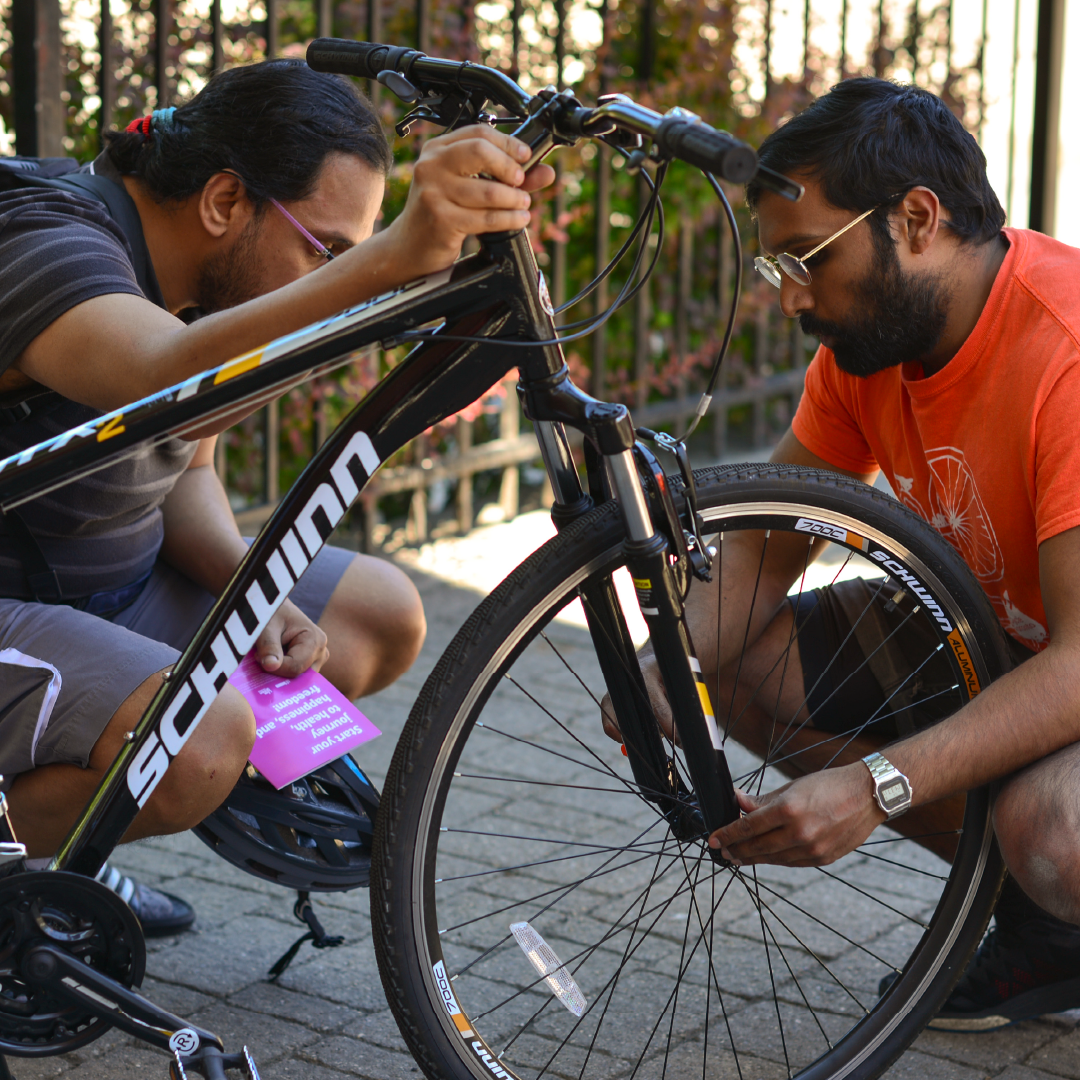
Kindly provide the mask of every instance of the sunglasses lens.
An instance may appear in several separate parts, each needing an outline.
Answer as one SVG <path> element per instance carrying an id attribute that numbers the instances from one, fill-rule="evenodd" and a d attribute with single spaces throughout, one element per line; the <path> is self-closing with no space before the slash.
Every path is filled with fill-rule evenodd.
<path id="1" fill-rule="evenodd" d="M 757 271 L 771 284 L 775 287 L 779 288 L 781 284 L 781 280 L 780 275 L 775 265 L 769 260 L 764 257 L 760 256 L 755 258 L 754 264 Z"/>
<path id="2" fill-rule="evenodd" d="M 799 284 L 806 285 L 811 284 L 811 276 L 808 270 L 801 260 L 787 253 L 783 253 L 776 257 L 781 267 L 786 274 Z"/>

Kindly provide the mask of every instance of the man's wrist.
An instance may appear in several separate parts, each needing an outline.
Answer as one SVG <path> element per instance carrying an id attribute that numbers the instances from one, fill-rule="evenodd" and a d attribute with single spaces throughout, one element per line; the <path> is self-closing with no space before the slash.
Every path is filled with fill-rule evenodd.
<path id="1" fill-rule="evenodd" d="M 873 752 L 862 759 L 863 763 L 869 771 L 872 783 L 872 797 L 878 806 L 890 820 L 909 810 L 912 804 L 913 790 L 910 781 L 895 765 L 879 752 Z"/>

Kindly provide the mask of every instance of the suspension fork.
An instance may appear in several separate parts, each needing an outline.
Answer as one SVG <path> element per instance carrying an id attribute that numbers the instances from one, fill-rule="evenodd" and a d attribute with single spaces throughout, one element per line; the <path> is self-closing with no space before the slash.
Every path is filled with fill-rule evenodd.
<path id="1" fill-rule="evenodd" d="M 628 761 L 643 795 L 658 804 L 677 838 L 686 840 L 730 823 L 739 816 L 733 784 L 708 694 L 686 622 L 684 606 L 668 560 L 669 540 L 653 524 L 632 453 L 634 431 L 626 407 L 596 401 L 571 384 L 565 370 L 519 387 L 526 415 L 536 423 L 541 450 L 556 499 L 552 515 L 558 528 L 589 510 L 593 500 L 582 491 L 562 426 L 567 424 L 583 431 L 599 450 L 619 505 L 627 536 L 625 549 L 637 596 L 682 744 L 697 800 L 684 790 L 655 718 L 640 668 L 610 576 L 581 590 L 586 617 L 624 741 Z M 709 852 L 719 862 L 719 852 Z"/>

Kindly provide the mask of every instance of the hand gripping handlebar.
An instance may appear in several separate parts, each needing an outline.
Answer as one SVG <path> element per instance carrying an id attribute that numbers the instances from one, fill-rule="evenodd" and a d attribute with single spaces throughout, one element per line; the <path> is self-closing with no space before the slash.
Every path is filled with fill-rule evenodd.
<path id="1" fill-rule="evenodd" d="M 796 201 L 802 194 L 801 187 L 779 174 L 758 165 L 755 149 L 726 133 L 718 130 L 683 112 L 665 116 L 625 99 L 602 104 L 597 109 L 571 108 L 565 118 L 567 133 L 573 136 L 589 135 L 605 119 L 626 130 L 652 138 L 661 157 L 678 159 L 735 183 L 745 183 L 756 177 L 763 186 Z M 534 99 L 504 73 L 476 64 L 438 59 L 409 48 L 341 39 L 321 38 L 312 42 L 307 51 L 307 63 L 315 70 L 377 80 L 382 72 L 397 72 L 422 89 L 434 91 L 449 87 L 482 92 L 491 100 L 519 115 L 529 113 Z"/>

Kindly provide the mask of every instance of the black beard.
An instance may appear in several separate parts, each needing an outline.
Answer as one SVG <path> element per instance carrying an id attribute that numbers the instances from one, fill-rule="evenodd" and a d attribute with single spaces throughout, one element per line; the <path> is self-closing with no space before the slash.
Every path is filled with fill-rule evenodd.
<path id="1" fill-rule="evenodd" d="M 202 315 L 231 308 L 248 301 L 261 294 L 259 266 L 256 254 L 256 246 L 261 219 L 257 214 L 249 222 L 235 242 L 229 249 L 212 254 L 200 265 L 196 293 L 197 307 Z"/>
<path id="2" fill-rule="evenodd" d="M 922 359 L 930 354 L 939 342 L 946 326 L 951 293 L 939 274 L 904 274 L 892 240 L 875 235 L 874 267 L 855 288 L 853 308 L 860 315 L 845 324 L 818 319 L 808 313 L 800 316 L 800 324 L 804 333 L 833 339 L 832 350 L 838 366 L 846 373 L 861 378 L 866 378 L 886 369 Z"/>

